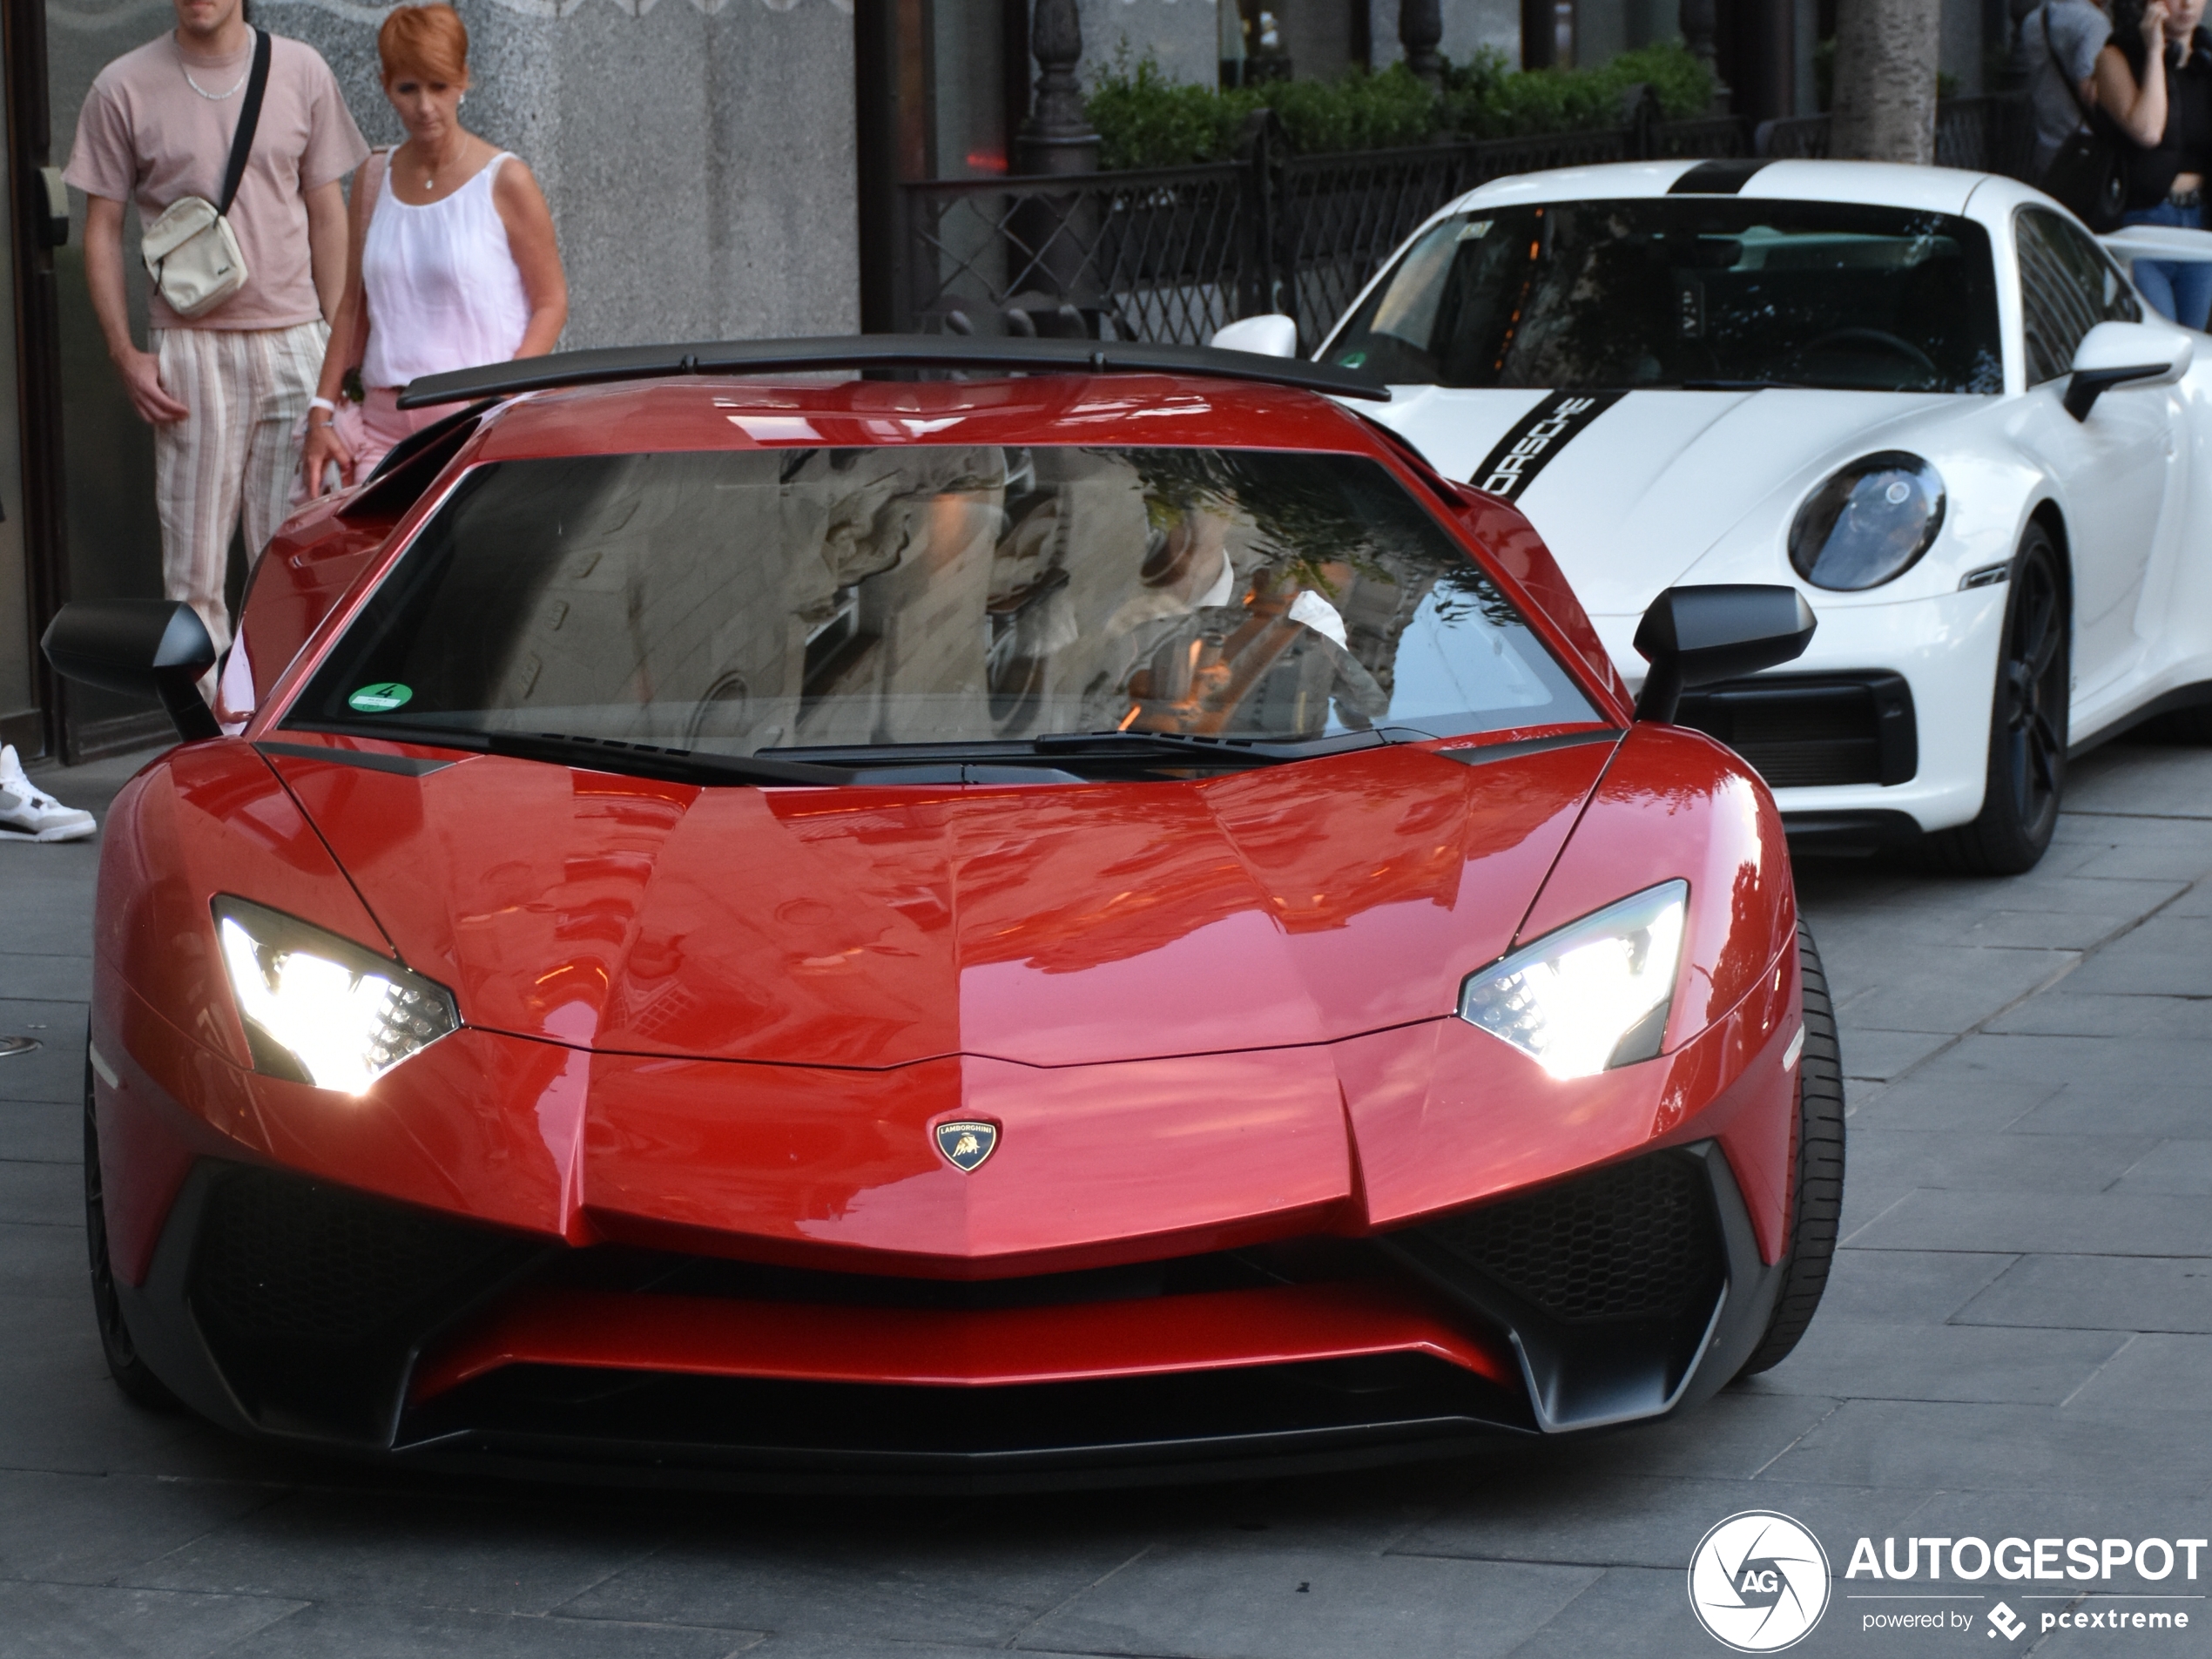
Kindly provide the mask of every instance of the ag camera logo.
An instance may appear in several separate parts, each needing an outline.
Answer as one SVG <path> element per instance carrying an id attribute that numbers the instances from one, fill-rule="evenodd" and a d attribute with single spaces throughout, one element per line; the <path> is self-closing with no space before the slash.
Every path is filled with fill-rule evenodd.
<path id="1" fill-rule="evenodd" d="M 1815 1629 L 1830 1600 L 1831 1572 L 1824 1549 L 1812 1534 L 1793 1519 L 1775 1512 L 1753 1510 L 1729 1516 L 1708 1532 L 1694 1551 L 1687 1580 L 1692 1612 L 1708 1633 L 1728 1648 L 1743 1653 L 1773 1653 L 1792 1646 Z"/>

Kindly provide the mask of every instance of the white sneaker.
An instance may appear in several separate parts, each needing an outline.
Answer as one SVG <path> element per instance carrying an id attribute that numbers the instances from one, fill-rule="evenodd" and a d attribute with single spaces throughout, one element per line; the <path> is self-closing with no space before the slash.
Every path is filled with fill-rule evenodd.
<path id="1" fill-rule="evenodd" d="M 31 784 L 24 773 L 14 746 L 0 745 L 0 838 L 42 842 L 60 842 L 89 838 L 97 833 L 97 822 L 91 813 L 68 808 Z"/>

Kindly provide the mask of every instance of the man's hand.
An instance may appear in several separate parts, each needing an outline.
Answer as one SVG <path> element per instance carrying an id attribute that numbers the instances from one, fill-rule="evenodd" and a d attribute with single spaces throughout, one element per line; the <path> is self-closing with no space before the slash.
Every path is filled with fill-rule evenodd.
<path id="1" fill-rule="evenodd" d="M 129 330 L 122 256 L 123 202 L 91 194 L 88 199 L 84 240 L 86 280 L 92 305 L 109 351 L 138 415 L 151 424 L 165 424 L 188 418 L 191 410 L 163 388 L 157 357 L 137 348 Z"/>
<path id="2" fill-rule="evenodd" d="M 191 413 L 187 406 L 169 394 L 161 384 L 158 359 L 153 354 L 130 347 L 114 361 L 134 408 L 142 420 L 155 425 L 170 423 L 187 418 Z"/>

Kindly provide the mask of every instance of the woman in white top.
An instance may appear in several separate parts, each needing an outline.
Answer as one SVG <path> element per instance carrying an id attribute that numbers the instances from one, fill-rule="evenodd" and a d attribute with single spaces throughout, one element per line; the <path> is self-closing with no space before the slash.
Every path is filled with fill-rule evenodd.
<path id="1" fill-rule="evenodd" d="M 397 391 L 420 375 L 545 354 L 557 340 L 568 314 L 566 287 L 549 206 L 526 165 L 461 126 L 457 111 L 469 82 L 466 29 L 451 5 L 398 6 L 382 22 L 378 42 L 385 91 L 408 134 L 404 144 L 365 163 L 354 192 L 347 285 L 335 317 L 303 448 L 303 492 L 320 496 L 333 466 L 346 482 L 359 482 L 394 444 L 449 410 L 399 411 Z M 358 365 L 366 397 L 359 405 L 340 398 L 347 372 Z"/>

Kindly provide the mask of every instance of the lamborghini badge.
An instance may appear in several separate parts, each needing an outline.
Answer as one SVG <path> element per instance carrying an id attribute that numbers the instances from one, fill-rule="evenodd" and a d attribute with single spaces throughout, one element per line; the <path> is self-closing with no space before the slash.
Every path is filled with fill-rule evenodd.
<path id="1" fill-rule="evenodd" d="M 989 1157 L 995 1149 L 999 1132 L 996 1125 L 985 1122 L 968 1121 L 942 1123 L 935 1128 L 934 1136 L 938 1148 L 950 1163 L 963 1172 L 971 1172 Z"/>

